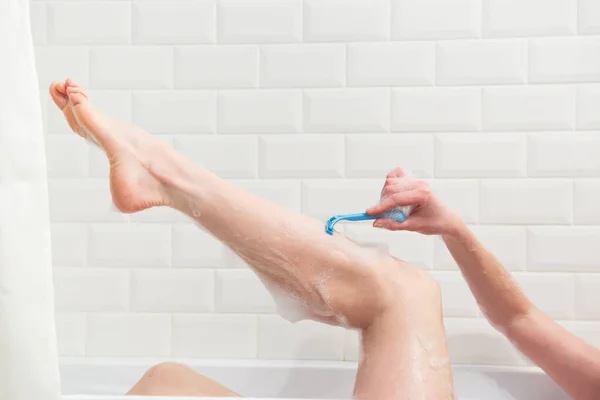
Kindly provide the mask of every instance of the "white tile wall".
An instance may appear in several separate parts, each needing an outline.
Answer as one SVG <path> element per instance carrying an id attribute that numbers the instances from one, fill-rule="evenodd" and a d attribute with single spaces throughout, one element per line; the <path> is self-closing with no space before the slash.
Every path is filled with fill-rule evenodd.
<path id="1" fill-rule="evenodd" d="M 124 217 L 111 209 L 108 181 L 108 165 L 102 153 L 72 134 L 46 93 L 49 82 L 72 77 L 89 88 L 93 102 L 111 116 L 140 125 L 197 162 L 252 193 L 290 209 L 324 220 L 333 214 L 360 211 L 377 201 L 385 174 L 397 165 L 428 181 L 435 192 L 470 225 L 483 242 L 516 277 L 535 303 L 581 336 L 596 343 L 600 325 L 600 256 L 600 157 L 600 3 L 596 0 L 274 0 L 76 1 L 38 0 L 31 2 L 32 28 L 47 133 L 47 152 L 59 347 L 63 356 L 245 358 L 358 360 L 358 333 L 311 323 L 291 324 L 276 316 L 274 300 L 246 264 L 217 240 L 174 211 L 162 208 Z M 482 317 L 454 262 L 439 238 L 404 232 L 387 232 L 352 223 L 344 232 L 353 240 L 387 249 L 390 253 L 428 271 L 440 282 L 452 361 L 459 363 L 523 365 L 523 359 Z"/>
<path id="2" fill-rule="evenodd" d="M 500 37 L 505 36 L 546 36 L 573 35 L 577 30 L 577 0 L 486 0 L 484 10 L 484 31 L 486 36 Z"/>
<path id="3" fill-rule="evenodd" d="M 304 40 L 309 41 L 323 41 L 328 42 L 341 41 L 345 42 L 362 41 L 372 41 L 385 40 L 389 38 L 389 0 L 373 0 L 369 1 L 357 0 L 305 0 L 304 5 Z"/>

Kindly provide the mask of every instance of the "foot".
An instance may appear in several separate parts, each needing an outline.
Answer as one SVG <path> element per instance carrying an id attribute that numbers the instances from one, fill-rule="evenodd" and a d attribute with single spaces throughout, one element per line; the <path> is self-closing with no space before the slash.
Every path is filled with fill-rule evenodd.
<path id="1" fill-rule="evenodd" d="M 66 82 L 53 83 L 50 87 L 50 93 L 53 100 L 63 113 L 67 122 L 73 131 L 82 137 L 94 143 L 104 150 L 110 163 L 110 186 L 113 202 L 118 209 L 125 213 L 132 213 L 156 206 L 163 206 L 168 204 L 165 187 L 150 171 L 150 159 L 154 163 L 168 163 L 163 149 L 167 146 L 138 127 L 115 120 L 102 114 L 91 105 L 85 90 L 69 78 Z"/>

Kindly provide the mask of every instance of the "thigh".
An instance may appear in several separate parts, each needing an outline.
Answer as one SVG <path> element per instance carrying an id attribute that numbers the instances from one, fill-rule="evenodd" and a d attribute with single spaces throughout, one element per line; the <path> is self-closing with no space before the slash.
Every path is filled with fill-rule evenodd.
<path id="1" fill-rule="evenodd" d="M 220 384 L 184 365 L 175 363 L 161 363 L 148 370 L 144 375 L 127 394 L 134 396 L 179 396 L 202 397 L 241 397 L 241 396 Z"/>

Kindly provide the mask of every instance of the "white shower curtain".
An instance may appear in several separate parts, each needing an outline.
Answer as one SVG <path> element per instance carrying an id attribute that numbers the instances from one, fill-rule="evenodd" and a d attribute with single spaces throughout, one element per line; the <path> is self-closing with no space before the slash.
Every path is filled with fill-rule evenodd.
<path id="1" fill-rule="evenodd" d="M 44 142 L 38 84 L 30 28 L 28 0 L 0 0 L 0 400 L 54 400 L 60 398 L 60 389 L 54 320 L 49 214 Z"/>

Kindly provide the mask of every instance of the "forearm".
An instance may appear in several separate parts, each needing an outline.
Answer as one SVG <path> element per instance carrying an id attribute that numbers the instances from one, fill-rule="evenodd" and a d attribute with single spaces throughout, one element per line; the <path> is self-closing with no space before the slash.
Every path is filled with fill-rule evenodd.
<path id="1" fill-rule="evenodd" d="M 505 329 L 514 320 L 530 312 L 533 308 L 532 304 L 523 293 L 516 281 L 494 256 L 483 246 L 466 225 L 460 223 L 450 234 L 442 236 L 445 244 L 458 265 L 480 307 L 490 322 L 499 329 Z"/>
<path id="2" fill-rule="evenodd" d="M 451 235 L 444 236 L 444 241 L 458 265 L 478 303 L 490 322 L 498 329 L 526 356 L 541 368 L 575 399 L 590 400 L 600 398 L 600 351 L 566 330 L 534 306 L 527 298 L 509 273 L 490 252 L 486 250 L 466 226 L 462 225 Z"/>
<path id="3" fill-rule="evenodd" d="M 526 315 L 513 321 L 507 329 L 505 334 L 518 349 L 543 370 L 573 398 L 577 400 L 596 400 L 600 398 L 600 350 L 591 345 L 567 330 L 538 309 L 534 309 Z"/>

